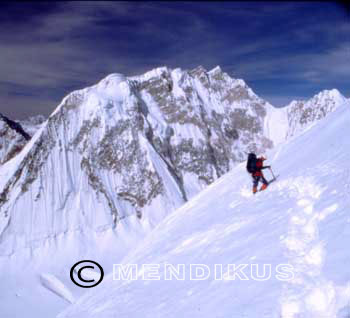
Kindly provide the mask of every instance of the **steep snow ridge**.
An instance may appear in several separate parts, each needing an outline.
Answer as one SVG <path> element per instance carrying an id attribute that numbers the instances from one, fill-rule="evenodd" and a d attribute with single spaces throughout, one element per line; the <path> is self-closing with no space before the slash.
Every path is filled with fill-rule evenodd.
<path id="1" fill-rule="evenodd" d="M 350 105 L 342 105 L 305 133 L 268 153 L 274 172 L 280 174 L 278 181 L 271 184 L 267 191 L 252 196 L 251 191 L 251 181 L 242 164 L 212 184 L 161 222 L 139 246 L 123 260 L 123 264 L 138 264 L 140 272 L 137 280 L 113 280 L 112 273 L 106 277 L 101 285 L 88 292 L 60 315 L 59 318 L 125 317 L 129 318 L 150 317 L 216 317 L 220 318 L 241 317 L 323 318 L 345 317 L 349 310 L 350 288 L 350 273 L 348 263 L 350 252 L 347 246 L 350 239 L 348 206 L 349 202 L 350 172 L 347 166 L 349 156 L 348 137 L 350 133 Z M 185 264 L 185 280 L 165 280 L 164 264 Z M 210 271 L 204 271 L 206 278 L 198 281 L 189 279 L 190 264 L 206 264 Z M 142 280 L 142 264 L 159 264 L 161 270 L 150 272 L 154 276 L 159 274 L 160 279 Z M 291 264 L 293 275 L 283 281 L 276 278 L 276 267 L 280 264 Z M 242 277 L 246 276 L 248 280 L 240 280 L 229 271 L 228 264 L 247 264 L 242 273 L 236 272 Z M 223 264 L 223 278 L 215 279 L 214 264 Z M 252 264 L 259 266 L 258 274 L 249 268 Z M 271 268 L 262 273 L 264 264 L 271 264 Z M 251 279 L 258 275 L 265 281 Z"/>

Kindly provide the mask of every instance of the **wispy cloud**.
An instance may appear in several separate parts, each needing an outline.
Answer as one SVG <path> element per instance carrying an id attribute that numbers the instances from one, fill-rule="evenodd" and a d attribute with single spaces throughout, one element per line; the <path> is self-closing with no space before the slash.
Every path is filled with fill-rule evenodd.
<path id="1" fill-rule="evenodd" d="M 73 90 L 93 84 L 110 73 L 119 72 L 129 75 L 135 75 L 161 65 L 172 67 L 192 68 L 201 65 L 209 69 L 220 64 L 231 76 L 245 79 L 260 95 L 273 96 L 273 90 L 279 90 L 275 95 L 280 101 L 285 96 L 304 96 L 329 86 L 349 89 L 348 79 L 350 74 L 349 51 L 349 23 L 342 11 L 332 4 L 312 3 L 238 3 L 146 2 L 59 2 L 54 4 L 44 3 L 17 3 L 4 6 L 0 16 L 0 110 L 19 118 L 38 113 L 49 114 L 63 96 Z"/>

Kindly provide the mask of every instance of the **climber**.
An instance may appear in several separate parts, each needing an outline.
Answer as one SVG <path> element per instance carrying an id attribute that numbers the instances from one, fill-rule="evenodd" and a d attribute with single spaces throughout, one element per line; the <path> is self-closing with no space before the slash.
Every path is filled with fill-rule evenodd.
<path id="1" fill-rule="evenodd" d="M 270 166 L 263 166 L 263 161 L 267 159 L 263 157 L 263 156 L 259 158 L 254 154 L 256 153 L 251 153 L 248 155 L 247 166 L 247 171 L 252 175 L 253 181 L 253 194 L 254 194 L 258 191 L 257 188 L 260 180 L 263 184 L 260 189 L 260 191 L 262 191 L 266 189 L 269 183 L 268 182 L 264 177 L 263 172 L 262 174 L 262 169 L 270 168 Z"/>

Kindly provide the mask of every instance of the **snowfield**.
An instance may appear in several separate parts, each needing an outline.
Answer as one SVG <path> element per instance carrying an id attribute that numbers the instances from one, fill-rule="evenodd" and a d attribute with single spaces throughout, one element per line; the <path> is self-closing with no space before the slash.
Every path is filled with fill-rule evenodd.
<path id="1" fill-rule="evenodd" d="M 160 264 L 160 280 L 113 280 L 112 267 L 104 269 L 109 273 L 100 285 L 87 292 L 57 317 L 62 318 L 92 318 L 201 317 L 231 318 L 235 317 L 304 318 L 346 318 L 350 310 L 350 216 L 349 212 L 350 196 L 349 136 L 350 132 L 350 104 L 344 104 L 306 132 L 269 152 L 267 163 L 272 165 L 274 172 L 281 176 L 265 191 L 253 196 L 251 192 L 251 181 L 245 170 L 245 163 L 241 164 L 209 186 L 203 191 L 162 221 L 140 245 L 123 259 L 122 264 Z M 205 264 L 212 270 L 215 264 L 223 264 L 223 279 L 216 280 L 212 272 L 205 280 L 191 280 L 187 277 L 183 280 L 165 280 L 164 263 L 176 265 Z M 271 278 L 263 281 L 254 280 L 248 269 L 251 264 L 257 264 L 260 276 L 264 276 L 263 264 L 271 264 Z M 280 264 L 289 264 L 293 269 L 293 279 L 283 280 L 277 279 L 274 270 Z M 228 264 L 248 264 L 244 272 L 249 280 L 240 280 L 228 273 Z M 264 174 L 270 179 L 269 170 Z"/>

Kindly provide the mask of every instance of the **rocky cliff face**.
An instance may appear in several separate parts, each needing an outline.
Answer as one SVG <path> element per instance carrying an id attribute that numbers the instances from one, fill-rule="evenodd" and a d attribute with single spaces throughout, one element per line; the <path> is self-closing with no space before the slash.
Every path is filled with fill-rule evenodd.
<path id="1" fill-rule="evenodd" d="M 1 118 L 0 119 L 0 166 L 16 156 L 23 148 L 26 145 L 27 141 L 24 137 L 13 129 Z M 31 137 L 35 133 L 40 126 L 45 120 L 45 118 L 39 115 L 22 121 L 18 121 L 26 133 L 28 133 Z"/>
<path id="2" fill-rule="evenodd" d="M 265 129 L 268 111 L 273 107 L 253 93 L 251 89 L 241 80 L 232 79 L 218 67 L 208 72 L 202 66 L 191 71 L 173 70 L 164 67 L 153 70 L 141 76 L 127 78 L 119 74 L 112 74 L 94 86 L 72 93 L 66 97 L 25 148 L 12 162 L 6 173 L 2 170 L 0 213 L 0 253 L 7 255 L 19 249 L 41 244 L 51 238 L 63 233 L 78 231 L 94 232 L 121 226 L 130 226 L 130 222 L 140 222 L 144 228 L 152 227 L 166 215 L 245 158 L 247 151 L 263 152 L 274 145 L 267 135 Z"/>
<path id="3" fill-rule="evenodd" d="M 264 123 L 267 113 L 267 103 L 256 96 L 242 80 L 236 80 L 232 79 L 218 67 L 208 73 L 202 66 L 186 73 L 178 69 L 172 71 L 166 68 L 161 68 L 134 79 L 143 110 L 150 127 L 147 137 L 156 150 L 172 167 L 179 180 L 183 185 L 185 192 L 191 196 L 220 176 L 228 171 L 238 162 L 244 160 L 246 156 L 245 152 L 250 150 L 261 152 L 273 146 L 272 142 L 266 136 L 264 129 Z"/>

